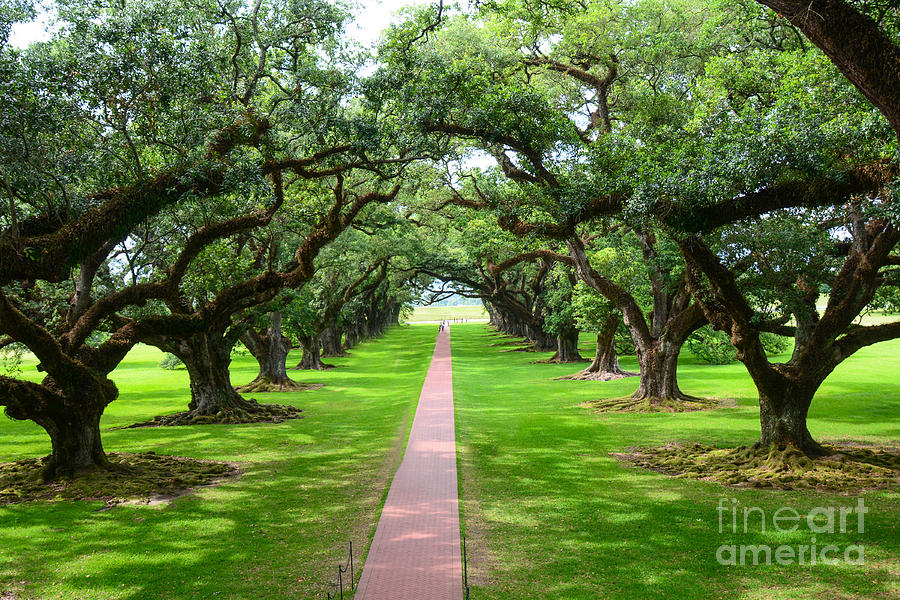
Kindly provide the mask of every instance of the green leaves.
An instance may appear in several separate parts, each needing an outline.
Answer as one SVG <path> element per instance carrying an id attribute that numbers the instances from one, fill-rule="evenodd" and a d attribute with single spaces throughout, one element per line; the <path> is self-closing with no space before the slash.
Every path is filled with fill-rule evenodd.
<path id="1" fill-rule="evenodd" d="M 36 14 L 34 3 L 30 0 L 2 0 L 0 3 L 0 49 L 5 51 L 11 31 L 12 27 L 17 23 L 27 22 L 35 18 Z"/>

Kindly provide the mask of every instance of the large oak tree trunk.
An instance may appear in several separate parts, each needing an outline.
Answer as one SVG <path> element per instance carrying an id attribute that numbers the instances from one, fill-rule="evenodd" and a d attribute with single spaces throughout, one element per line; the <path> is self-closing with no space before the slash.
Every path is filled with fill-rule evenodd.
<path id="1" fill-rule="evenodd" d="M 402 307 L 400 304 L 394 303 L 391 305 L 391 309 L 389 313 L 389 325 L 398 325 L 400 321 L 400 315 Z"/>
<path id="2" fill-rule="evenodd" d="M 614 328 L 611 335 L 605 335 L 602 331 L 597 334 L 597 349 L 594 355 L 594 359 L 588 370 L 597 373 L 605 373 L 609 375 L 616 375 L 624 377 L 634 376 L 638 374 L 623 370 L 619 365 L 619 354 L 616 350 L 616 333 Z"/>
<path id="3" fill-rule="evenodd" d="M 500 313 L 500 324 L 499 328 L 501 332 L 511 336 L 522 337 L 527 338 L 536 343 L 540 341 L 539 337 L 536 332 L 531 332 L 525 324 L 513 314 L 504 311 Z"/>
<path id="4" fill-rule="evenodd" d="M 178 356 L 186 366 L 190 377 L 191 399 L 187 412 L 157 417 L 153 421 L 135 424 L 134 426 L 209 424 L 214 423 L 239 423 L 265 421 L 279 422 L 289 418 L 298 418 L 301 410 L 295 407 L 275 404 L 260 404 L 256 400 L 243 398 L 231 384 L 229 368 L 231 360 L 231 351 L 237 338 L 215 331 L 205 331 L 180 340 L 168 340 L 160 347 Z"/>
<path id="5" fill-rule="evenodd" d="M 519 321 L 511 316 L 506 315 L 504 322 L 504 327 L 503 332 L 509 335 L 521 337 L 526 337 L 527 333 Z"/>
<path id="6" fill-rule="evenodd" d="M 596 272 L 589 264 L 582 241 L 575 238 L 567 243 L 582 281 L 608 298 L 619 310 L 635 344 L 640 370 L 640 385 L 632 397 L 635 403 L 647 403 L 653 411 L 663 406 L 671 410 L 682 410 L 682 401 L 703 402 L 681 392 L 677 382 L 677 363 L 681 348 L 688 336 L 706 321 L 701 307 L 693 302 L 684 279 L 673 293 L 665 284 L 665 273 L 658 268 L 651 269 L 650 276 L 653 295 L 653 310 L 646 316 L 630 291 Z M 638 238 L 642 244 L 642 251 L 648 265 L 656 265 L 655 237 L 645 232 L 639 232 Z"/>
<path id="7" fill-rule="evenodd" d="M 483 304 L 488 315 L 489 319 L 488 318 L 489 325 L 495 328 L 499 328 L 500 321 L 499 317 L 496 311 L 490 303 L 484 302 Z"/>
<path id="8" fill-rule="evenodd" d="M 640 385 L 633 395 L 634 400 L 646 401 L 652 404 L 663 404 L 674 401 L 695 400 L 681 391 L 677 381 L 677 367 L 678 359 L 682 345 L 662 339 L 649 346 L 642 348 L 637 346 L 637 355 L 640 367 Z"/>
<path id="9" fill-rule="evenodd" d="M 177 354 L 184 363 L 190 375 L 191 399 L 188 411 L 197 416 L 209 416 L 224 412 L 244 408 L 247 403 L 234 389 L 230 380 L 230 347 L 224 347 L 220 336 L 202 333 L 189 338 L 181 343 L 182 351 Z"/>
<path id="10" fill-rule="evenodd" d="M 566 377 L 562 379 L 594 380 L 603 381 L 627 377 L 637 376 L 640 374 L 620 369 L 615 343 L 615 337 L 621 318 L 615 315 L 609 315 L 597 335 L 595 355 L 590 365 L 585 369 L 573 375 Z"/>
<path id="11" fill-rule="evenodd" d="M 696 294 L 713 325 L 730 333 L 737 357 L 746 367 L 759 392 L 761 433 L 755 448 L 792 447 L 811 457 L 827 453 L 812 437 L 807 427 L 807 413 L 816 391 L 834 369 L 844 360 L 863 347 L 898 337 L 896 324 L 858 326 L 857 317 L 872 300 L 884 281 L 883 267 L 891 263 L 896 246 L 900 240 L 900 231 L 888 221 L 874 220 L 865 222 L 857 211 L 851 208 L 849 231 L 853 242 L 843 265 L 834 278 L 824 313 L 820 315 L 815 306 L 819 289 L 800 283 L 797 289 L 805 294 L 807 307 L 795 310 L 794 349 L 791 360 L 786 363 L 770 363 L 761 341 L 759 324 L 754 321 L 754 311 L 748 297 L 736 284 L 733 272 L 724 266 L 717 255 L 698 236 L 678 242 L 688 265 L 687 273 L 691 290 L 703 290 L 702 277 L 706 278 L 714 295 L 712 303 L 703 292 Z"/>
<path id="12" fill-rule="evenodd" d="M 289 381 L 286 371 L 286 361 L 290 348 L 290 343 L 286 337 L 268 331 L 264 341 L 266 342 L 264 351 L 256 357 L 259 364 L 259 373 L 256 380 L 265 380 L 274 383 L 285 383 Z"/>
<path id="13" fill-rule="evenodd" d="M 756 447 L 767 448 L 773 445 L 779 448 L 793 447 L 810 456 L 820 456 L 828 453 L 813 439 L 807 427 L 807 414 L 813 397 L 818 386 L 803 386 L 787 380 L 780 390 L 760 394 L 760 410 L 761 436 Z"/>
<path id="14" fill-rule="evenodd" d="M 510 323 L 506 315 L 502 313 L 498 314 L 498 330 L 503 333 L 510 334 Z"/>
<path id="15" fill-rule="evenodd" d="M 368 337 L 373 338 L 379 337 L 382 332 L 382 322 L 380 313 L 376 308 L 372 307 L 368 312 L 367 317 L 367 321 L 369 329 L 368 332 Z"/>
<path id="16" fill-rule="evenodd" d="M 583 357 L 579 354 L 577 346 L 578 338 L 578 331 L 573 329 L 557 335 L 557 351 L 551 359 L 551 361 L 562 363 L 583 361 Z"/>
<path id="17" fill-rule="evenodd" d="M 358 345 L 359 339 L 359 329 L 358 325 L 354 323 L 349 326 L 346 331 L 344 343 L 342 347 L 345 350 L 352 348 Z"/>
<path id="18" fill-rule="evenodd" d="M 281 324 L 282 316 L 280 312 L 271 312 L 270 317 L 270 326 L 261 332 L 249 330 L 240 338 L 259 364 L 259 372 L 256 378 L 248 384 L 239 387 L 238 391 L 243 393 L 256 392 L 275 392 L 302 389 L 302 385 L 290 379 L 287 374 L 286 360 L 291 347 L 289 339 L 282 334 Z"/>
<path id="19" fill-rule="evenodd" d="M 495 316 L 495 322 L 497 330 L 503 333 L 508 333 L 507 328 L 508 330 L 506 315 L 498 311 Z"/>
<path id="20" fill-rule="evenodd" d="M 44 468 L 43 476 L 46 481 L 62 476 L 70 476 L 80 472 L 94 468 L 109 469 L 110 464 L 103 450 L 99 425 L 104 405 L 91 402 L 81 402 L 78 409 L 54 415 L 46 415 L 34 420 L 46 430 L 51 439 L 52 453 Z"/>
<path id="21" fill-rule="evenodd" d="M 321 350 L 318 336 L 314 335 L 304 335 L 298 337 L 302 348 L 302 355 L 301 360 L 294 368 L 300 370 L 324 370 L 332 367 L 323 363 L 321 359 Z"/>
<path id="22" fill-rule="evenodd" d="M 325 328 L 320 336 L 320 340 L 322 351 L 322 356 L 327 357 L 344 356 L 345 354 L 341 341 L 341 332 L 337 329 L 336 325 L 332 324 Z"/>
<path id="23" fill-rule="evenodd" d="M 532 342 L 535 351 L 543 351 L 558 350 L 558 341 L 556 336 L 547 333 L 535 327 L 527 326 L 525 329 L 525 337 Z"/>
<path id="24" fill-rule="evenodd" d="M 48 481 L 63 476 L 71 476 L 83 471 L 94 469 L 108 469 L 112 467 L 103 450 L 99 425 L 100 419 L 106 406 L 118 397 L 118 391 L 114 383 L 102 374 L 79 365 L 63 374 L 69 376 L 68 380 L 59 382 L 48 375 L 41 384 L 15 381 L 0 376 L 0 393 L 5 395 L 5 414 L 12 419 L 33 421 L 42 427 L 50 437 L 52 450 L 43 467 L 42 477 Z"/>
<path id="25" fill-rule="evenodd" d="M 736 355 L 745 365 L 757 388 L 759 396 L 761 433 L 755 448 L 766 449 L 774 446 L 780 449 L 791 447 L 813 457 L 829 454 L 813 438 L 807 427 L 808 410 L 818 389 L 837 364 L 826 356 L 816 356 L 814 350 L 808 350 L 809 354 L 795 362 L 773 365 L 769 363 L 758 337 L 750 342 L 744 343 Z"/>

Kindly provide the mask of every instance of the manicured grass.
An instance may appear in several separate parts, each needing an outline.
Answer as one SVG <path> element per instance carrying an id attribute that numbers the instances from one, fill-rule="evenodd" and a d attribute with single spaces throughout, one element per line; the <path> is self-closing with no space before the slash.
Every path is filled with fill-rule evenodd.
<path id="1" fill-rule="evenodd" d="M 771 532 L 771 517 L 780 506 L 794 507 L 803 515 L 816 506 L 854 507 L 856 497 L 730 488 L 628 468 L 608 455 L 628 447 L 677 441 L 735 445 L 752 442 L 759 432 L 754 390 L 741 365 L 701 366 L 686 354 L 681 364 L 681 385 L 690 394 L 735 398 L 738 406 L 704 413 L 595 415 L 578 405 L 589 399 L 631 393 L 637 379 L 608 382 L 552 381 L 552 377 L 576 371 L 580 365 L 531 364 L 545 354 L 508 352 L 488 326 L 469 324 L 452 327 L 454 383 L 464 531 L 468 536 L 473 599 L 718 598 L 897 598 L 900 496 L 896 490 L 865 493 L 865 532 L 857 533 L 853 514 L 847 533 L 818 534 L 817 545 L 865 545 L 865 566 L 720 566 L 715 551 L 721 544 L 810 544 L 811 533 L 805 526 L 792 533 Z M 340 367 L 328 372 L 291 372 L 298 381 L 327 384 L 315 391 L 257 396 L 259 400 L 289 403 L 305 408 L 305 418 L 276 425 L 203 426 L 108 431 L 104 437 L 107 451 L 142 451 L 240 462 L 244 477 L 159 507 L 121 506 L 105 512 L 97 502 L 32 503 L 0 507 L 0 596 L 12 589 L 18 598 L 106 599 L 257 598 L 322 598 L 350 539 L 362 555 L 371 538 L 388 482 L 397 465 L 432 351 L 435 330 L 426 325 L 391 329 L 385 338 L 362 345 L 349 358 L 329 359 Z M 857 440 L 897 444 L 900 439 L 900 382 L 893 372 L 900 361 L 900 341 L 867 348 L 835 371 L 814 402 L 810 427 L 821 440 Z M 188 400 L 186 372 L 159 370 L 157 351 L 139 347 L 114 374 L 123 395 L 106 410 L 104 428 L 184 409 Z M 0 461 L 46 455 L 49 443 L 45 434 L 32 424 L 0 420 Z M 731 533 L 730 512 L 720 533 L 716 508 L 721 497 L 764 510 L 769 519 L 767 531 L 760 531 L 758 515 L 752 516 L 748 533 Z M 232 367 L 234 383 L 250 382 L 256 371 L 252 359 L 239 356 Z M 623 367 L 636 370 L 633 357 L 622 357 Z"/>
<path id="2" fill-rule="evenodd" d="M 738 406 L 706 412 L 671 414 L 594 414 L 579 406 L 585 400 L 630 394 L 637 386 L 637 378 L 609 382 L 551 381 L 553 377 L 577 371 L 578 365 L 530 364 L 543 354 L 507 352 L 487 326 L 472 324 L 452 327 L 453 370 L 463 526 L 469 540 L 472 599 L 703 599 L 898 598 L 900 574 L 900 495 L 896 489 L 862 493 L 867 513 L 864 532 L 856 532 L 856 515 L 849 517 L 847 532 L 813 534 L 805 523 L 795 532 L 772 532 L 772 516 L 780 506 L 793 507 L 803 516 L 816 506 L 855 507 L 857 498 L 804 491 L 779 491 L 727 488 L 711 482 L 672 478 L 650 471 L 628 468 L 608 454 L 633 446 L 664 444 L 669 441 L 698 442 L 729 446 L 752 443 L 758 435 L 759 421 L 754 389 L 742 365 L 700 366 L 686 352 L 680 367 L 681 388 L 692 395 L 735 398 Z M 900 397 L 900 341 L 864 349 L 836 370 L 819 392 L 811 410 L 810 430 L 819 440 L 856 440 L 895 444 L 900 442 Z M 716 561 L 719 545 L 809 545 L 813 536 L 819 546 L 865 545 L 865 565 L 724 566 Z M 720 534 L 717 506 L 721 498 L 739 503 L 737 534 L 732 531 L 731 512 L 725 513 Z M 751 513 L 747 534 L 743 530 L 743 507 L 760 507 L 768 517 L 766 531 L 761 530 L 758 511 Z M 622 357 L 623 368 L 637 370 L 634 357 Z"/>
<path id="3" fill-rule="evenodd" d="M 412 314 L 407 321 L 411 323 L 420 322 L 435 322 L 443 320 L 462 319 L 487 319 L 488 317 L 486 312 L 482 306 L 416 306 Z"/>
<path id="4" fill-rule="evenodd" d="M 239 462 L 244 472 L 240 479 L 181 498 L 166 507 L 120 506 L 106 512 L 98 502 L 30 503 L 0 507 L 0 598 L 10 589 L 20 598 L 108 599 L 255 598 L 278 599 L 323 598 L 351 539 L 355 543 L 358 565 L 371 537 L 390 478 L 396 469 L 432 352 L 435 331 L 425 326 L 392 328 L 382 339 L 363 344 L 347 358 L 328 359 L 340 367 L 326 372 L 290 372 L 297 381 L 326 383 L 322 389 L 296 393 L 254 395 L 261 401 L 288 403 L 304 408 L 304 418 L 279 424 L 203 426 L 118 430 L 103 433 L 107 451 L 140 451 Z M 185 409 L 189 399 L 187 372 L 159 370 L 160 352 L 142 347 L 135 349 L 114 374 L 122 396 L 107 409 L 102 426 L 118 426 Z M 50 441 L 36 425 L 1 418 L 0 423 L 0 461 L 47 455 Z M 232 376 L 235 384 L 249 382 L 257 372 L 251 357 L 239 357 L 233 363 Z"/>

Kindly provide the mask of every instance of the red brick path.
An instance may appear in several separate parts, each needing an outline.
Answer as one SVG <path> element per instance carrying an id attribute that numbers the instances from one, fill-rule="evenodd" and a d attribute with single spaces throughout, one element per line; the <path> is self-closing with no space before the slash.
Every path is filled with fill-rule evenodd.
<path id="1" fill-rule="evenodd" d="M 355 598 L 359 600 L 461 600 L 462 592 L 454 415 L 449 331 L 444 331 L 438 335 L 432 362 L 426 377 L 403 460 L 394 478 L 368 554 Z"/>

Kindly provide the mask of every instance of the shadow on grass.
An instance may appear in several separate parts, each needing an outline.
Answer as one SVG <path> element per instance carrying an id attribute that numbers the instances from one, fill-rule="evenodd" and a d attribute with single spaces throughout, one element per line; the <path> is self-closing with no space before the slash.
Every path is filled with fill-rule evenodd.
<path id="1" fill-rule="evenodd" d="M 396 446 L 405 436 L 431 356 L 435 332 L 428 328 L 394 328 L 384 338 L 355 347 L 353 357 L 334 359 L 347 368 L 311 374 L 309 378 L 329 385 L 313 392 L 258 394 L 259 400 L 289 403 L 304 408 L 304 419 L 274 425 L 198 426 L 105 432 L 106 450 L 141 451 L 235 462 L 243 469 L 242 479 L 175 500 L 170 506 L 123 506 L 99 513 L 102 504 L 94 502 L 29 503 L 0 508 L 0 590 L 24 587 L 23 597 L 96 599 L 267 598 L 319 598 L 328 585 L 350 539 L 363 552 L 372 534 L 385 489 L 396 462 Z M 103 426 L 132 422 L 138 417 L 184 408 L 188 399 L 187 378 L 180 373 L 157 369 L 152 349 L 138 348 L 134 359 L 146 368 L 114 373 L 123 396 L 109 407 Z M 50 445 L 41 429 L 24 423 L 2 422 L 0 456 L 7 458 L 45 455 Z M 237 382 L 252 380 L 257 371 L 250 357 L 236 357 L 232 379 Z"/>
<path id="2" fill-rule="evenodd" d="M 680 386 L 689 394 L 736 398 L 739 406 L 703 412 L 675 414 L 594 415 L 577 406 L 587 399 L 627 395 L 637 382 L 549 382 L 552 366 L 533 367 L 526 358 L 487 346 L 477 325 L 453 330 L 454 385 L 461 472 L 471 496 L 462 495 L 464 523 L 475 522 L 479 531 L 469 539 L 484 554 L 488 570 L 472 565 L 477 583 L 472 597 L 509 600 L 539 598 L 581 599 L 596 598 L 885 598 L 893 594 L 900 540 L 895 532 L 899 496 L 890 490 L 863 493 L 868 512 L 863 534 L 851 527 L 846 533 L 820 534 L 817 542 L 842 548 L 862 542 L 866 548 L 866 565 L 721 565 L 715 555 L 721 545 L 809 545 L 814 534 L 808 527 L 785 533 L 772 531 L 771 515 L 785 505 L 804 515 L 817 506 L 854 507 L 857 499 L 805 491 L 784 492 L 725 488 L 715 483 L 670 478 L 657 473 L 623 467 L 608 454 L 636 445 L 652 446 L 672 441 L 709 443 L 722 447 L 751 443 L 759 436 L 759 418 L 754 389 L 741 364 L 709 368 L 686 356 L 680 371 Z M 892 344 L 877 357 L 864 357 L 847 372 L 834 374 L 815 401 L 810 427 L 819 438 L 847 435 L 888 439 L 897 426 L 900 382 L 876 385 L 863 374 L 887 354 L 900 354 L 900 344 Z M 739 507 L 759 507 L 770 519 L 765 530 L 756 517 L 744 532 L 739 514 L 737 532 L 730 527 L 730 512 L 720 532 L 717 507 L 721 498 Z M 841 401 L 848 378 L 859 391 L 870 390 L 870 399 L 852 406 Z M 893 414 L 881 420 L 859 419 L 873 406 L 893 406 Z"/>

